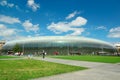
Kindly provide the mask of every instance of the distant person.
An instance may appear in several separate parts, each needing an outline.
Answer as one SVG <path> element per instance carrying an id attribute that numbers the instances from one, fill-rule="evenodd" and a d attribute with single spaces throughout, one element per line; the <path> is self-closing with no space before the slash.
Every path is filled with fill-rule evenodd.
<path id="1" fill-rule="evenodd" d="M 31 57 L 29 53 L 28 55 L 28 59 L 32 58 Z"/>
<path id="2" fill-rule="evenodd" d="M 46 53 L 43 49 L 42 56 L 43 54 L 43 60 L 45 57 Z"/>

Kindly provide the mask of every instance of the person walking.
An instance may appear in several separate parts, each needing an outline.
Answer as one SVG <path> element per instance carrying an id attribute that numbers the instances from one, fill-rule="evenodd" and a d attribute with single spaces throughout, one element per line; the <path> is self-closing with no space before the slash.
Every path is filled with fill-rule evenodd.
<path id="1" fill-rule="evenodd" d="M 43 49 L 42 56 L 43 54 L 43 60 L 45 57 L 46 53 Z"/>

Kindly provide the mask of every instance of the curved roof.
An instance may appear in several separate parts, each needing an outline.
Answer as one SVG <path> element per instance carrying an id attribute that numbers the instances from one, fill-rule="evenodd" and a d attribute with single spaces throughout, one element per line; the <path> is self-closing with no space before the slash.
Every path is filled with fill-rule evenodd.
<path id="1" fill-rule="evenodd" d="M 120 43 L 116 43 L 115 46 L 120 46 Z"/>
<path id="2" fill-rule="evenodd" d="M 21 44 L 35 42 L 74 42 L 87 43 L 92 43 L 96 44 L 107 45 L 112 47 L 113 45 L 107 42 L 100 40 L 89 38 L 84 37 L 72 36 L 44 36 L 42 37 L 35 37 L 27 38 L 19 40 L 15 40 L 7 42 L 5 45 L 15 45 L 16 43 Z"/>

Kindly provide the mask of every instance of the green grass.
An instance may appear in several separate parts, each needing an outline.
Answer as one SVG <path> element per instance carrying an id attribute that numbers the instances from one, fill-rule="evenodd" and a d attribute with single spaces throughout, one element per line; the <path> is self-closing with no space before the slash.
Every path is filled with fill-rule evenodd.
<path id="1" fill-rule="evenodd" d="M 120 57 L 114 56 L 54 56 L 53 58 L 67 59 L 72 60 L 86 61 L 97 62 L 110 63 L 116 63 L 120 62 Z"/>
<path id="2" fill-rule="evenodd" d="M 60 64 L 49 62 L 37 60 L 27 59 L 23 60 L 0 60 L 0 80 L 26 80 L 40 77 L 53 75 L 58 74 L 69 72 L 74 71 L 87 69 L 87 68 L 75 66 L 66 65 L 62 64 Z"/>
<path id="3" fill-rule="evenodd" d="M 0 56 L 0 59 L 4 59 L 11 58 L 18 58 L 18 56 Z"/>

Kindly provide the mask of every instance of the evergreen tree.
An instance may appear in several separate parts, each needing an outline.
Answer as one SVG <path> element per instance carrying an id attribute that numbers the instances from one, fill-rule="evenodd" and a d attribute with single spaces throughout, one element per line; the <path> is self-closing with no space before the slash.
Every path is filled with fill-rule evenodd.
<path id="1" fill-rule="evenodd" d="M 13 51 L 16 52 L 21 52 L 22 51 L 19 44 L 17 44 L 13 47 Z"/>

